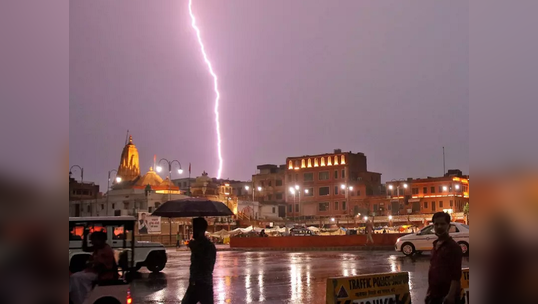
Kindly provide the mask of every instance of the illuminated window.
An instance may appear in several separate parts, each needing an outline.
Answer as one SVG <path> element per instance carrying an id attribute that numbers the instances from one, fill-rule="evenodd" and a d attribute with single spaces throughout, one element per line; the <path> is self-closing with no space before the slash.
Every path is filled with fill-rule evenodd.
<path id="1" fill-rule="evenodd" d="M 340 160 L 340 164 L 343 165 L 345 165 L 346 164 L 345 157 L 346 156 L 342 155 Z"/>
<path id="2" fill-rule="evenodd" d="M 293 163 L 290 159 L 289 164 L 288 168 L 291 169 L 289 170 L 293 169 Z"/>
<path id="3" fill-rule="evenodd" d="M 330 155 L 328 158 L 327 164 L 328 166 L 332 166 L 332 158 Z"/>
<path id="4" fill-rule="evenodd" d="M 334 156 L 334 165 L 338 165 L 338 156 Z"/>
<path id="5" fill-rule="evenodd" d="M 323 156 L 321 159 L 321 165 L 322 167 L 325 166 L 325 159 Z"/>
<path id="6" fill-rule="evenodd" d="M 312 167 L 312 159 L 309 158 L 308 161 L 308 166 L 307 164 L 308 168 L 310 168 Z"/>
<path id="7" fill-rule="evenodd" d="M 301 168 L 306 168 L 306 160 L 304 159 L 302 159 L 301 164 Z"/>
<path id="8" fill-rule="evenodd" d="M 319 165 L 318 160 L 316 157 L 314 160 L 314 167 L 318 167 Z"/>

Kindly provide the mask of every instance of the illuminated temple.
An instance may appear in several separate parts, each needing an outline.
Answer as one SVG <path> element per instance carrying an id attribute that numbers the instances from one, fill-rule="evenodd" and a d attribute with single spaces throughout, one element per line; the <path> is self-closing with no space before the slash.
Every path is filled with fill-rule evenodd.
<path id="1" fill-rule="evenodd" d="M 114 182 L 112 189 L 114 190 L 127 189 L 133 189 L 150 190 L 156 193 L 169 194 L 167 193 L 176 194 L 180 194 L 179 187 L 174 184 L 167 176 L 164 180 L 150 167 L 148 172 L 142 176 L 140 175 L 139 154 L 137 149 L 133 142 L 132 136 L 129 136 L 129 141 L 122 150 L 120 164 L 117 171 L 117 177 L 121 178 L 120 182 Z"/>

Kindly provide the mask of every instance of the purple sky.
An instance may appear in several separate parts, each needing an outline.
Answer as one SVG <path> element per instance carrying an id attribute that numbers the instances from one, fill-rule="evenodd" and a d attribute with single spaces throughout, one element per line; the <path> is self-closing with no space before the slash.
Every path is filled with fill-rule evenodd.
<path id="1" fill-rule="evenodd" d="M 468 3 L 463 1 L 307 1 L 221 1 L 195 1 L 193 7 L 209 57 L 218 76 L 221 95 L 221 123 L 224 163 L 222 178 L 249 179 L 259 164 L 272 163 L 283 164 L 287 156 L 325 153 L 337 149 L 366 152 L 370 171 L 382 172 L 384 181 L 396 178 L 433 176 L 442 174 L 442 146 L 446 146 L 447 166 L 469 172 L 469 42 Z M 212 82 L 191 26 L 186 1 L 71 1 L 70 6 L 70 163 L 85 167 L 85 180 L 98 182 L 105 192 L 107 171 L 117 168 L 128 128 L 140 153 L 141 170 L 144 174 L 153 163 L 153 155 L 179 160 L 185 169 L 192 163 L 194 177 L 204 170 L 215 176 L 218 164 L 213 109 L 214 96 Z"/>

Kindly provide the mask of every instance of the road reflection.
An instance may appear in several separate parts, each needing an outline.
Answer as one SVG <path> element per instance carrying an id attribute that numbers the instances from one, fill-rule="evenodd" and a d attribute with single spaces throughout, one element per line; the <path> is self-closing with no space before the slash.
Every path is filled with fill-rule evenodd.
<path id="1" fill-rule="evenodd" d="M 427 286 L 427 274 L 429 263 L 429 254 L 411 258 L 390 252 L 307 252 L 303 253 L 271 252 L 219 252 L 214 273 L 214 282 L 215 302 L 220 304 L 231 303 L 290 303 L 310 304 L 321 303 L 325 301 L 327 278 L 331 277 L 352 276 L 375 273 L 409 271 L 411 283 L 412 302 L 422 302 Z M 188 253 L 172 252 L 169 257 L 169 262 L 164 274 L 156 275 L 144 273 L 136 279 L 132 289 L 135 303 L 179 303 L 188 286 L 188 273 L 190 261 Z M 464 268 L 468 261 L 464 260 Z"/>

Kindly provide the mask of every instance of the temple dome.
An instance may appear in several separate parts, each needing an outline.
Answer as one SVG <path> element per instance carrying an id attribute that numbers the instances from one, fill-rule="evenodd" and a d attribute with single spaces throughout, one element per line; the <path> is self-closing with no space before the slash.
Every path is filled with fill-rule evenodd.
<path id="1" fill-rule="evenodd" d="M 136 147 L 133 143 L 132 136 L 129 136 L 129 141 L 123 149 L 121 156 L 120 164 L 117 171 L 117 176 L 121 178 L 122 181 L 133 181 L 140 176 L 139 159 L 139 155 L 138 151 Z"/>
<path id="2" fill-rule="evenodd" d="M 143 176 L 137 181 L 136 186 L 140 187 L 144 187 L 148 185 L 152 187 L 156 187 L 162 184 L 163 182 L 162 178 L 152 169 L 154 168 L 150 168 L 150 170 Z"/>

